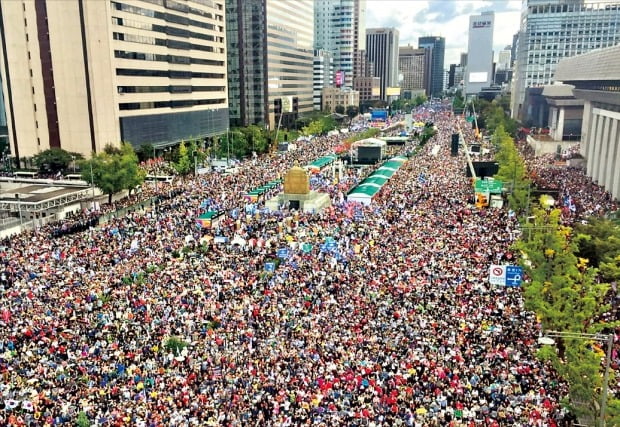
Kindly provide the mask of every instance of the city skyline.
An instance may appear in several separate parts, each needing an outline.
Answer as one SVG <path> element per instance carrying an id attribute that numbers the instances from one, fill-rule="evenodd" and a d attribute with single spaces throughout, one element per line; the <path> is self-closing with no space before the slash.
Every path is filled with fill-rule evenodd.
<path id="1" fill-rule="evenodd" d="M 519 29 L 521 0 L 497 0 L 491 1 L 471 0 L 367 0 L 366 27 L 396 27 L 400 33 L 400 46 L 411 45 L 418 48 L 418 38 L 424 36 L 444 36 L 446 41 L 444 68 L 447 69 L 451 63 L 458 64 L 460 61 L 460 53 L 467 52 L 467 47 L 469 16 L 486 11 L 495 11 L 495 27 L 493 48 L 495 61 L 500 50 L 512 43 L 512 37 Z"/>

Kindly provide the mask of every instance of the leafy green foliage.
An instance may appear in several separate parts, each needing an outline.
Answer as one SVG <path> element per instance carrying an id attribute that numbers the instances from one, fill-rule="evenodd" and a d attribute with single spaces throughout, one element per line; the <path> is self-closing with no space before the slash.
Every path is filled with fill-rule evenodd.
<path id="1" fill-rule="evenodd" d="M 355 118 L 359 113 L 359 107 L 355 105 L 350 105 L 346 107 L 346 115 L 351 119 Z"/>
<path id="2" fill-rule="evenodd" d="M 306 136 L 313 135 L 320 135 L 323 131 L 323 123 L 320 121 L 312 121 L 312 122 L 307 125 L 308 126 L 303 127 L 301 133 Z"/>
<path id="3" fill-rule="evenodd" d="M 524 285 L 525 308 L 536 312 L 544 330 L 580 333 L 596 333 L 616 325 L 597 321 L 602 314 L 608 312 L 610 307 L 604 300 L 610 288 L 608 284 L 597 282 L 597 269 L 590 267 L 587 259 L 577 256 L 578 244 L 572 237 L 572 229 L 561 224 L 559 209 L 534 209 L 534 222 L 523 228 L 524 236 L 515 246 L 523 256 L 523 267 L 529 279 Z M 539 350 L 538 355 L 541 359 L 550 362 L 556 370 L 569 384 L 569 406 L 575 414 L 593 420 L 597 418 L 602 389 L 602 363 L 605 359 L 604 343 L 572 338 L 555 338 L 557 354 L 553 347 L 545 346 Z M 612 419 L 612 425 L 617 425 L 620 406 L 616 399 L 609 399 L 608 423 Z"/>
<path id="4" fill-rule="evenodd" d="M 85 412 L 81 411 L 78 415 L 76 421 L 76 425 L 79 427 L 90 427 L 90 421 L 88 417 Z"/>
<path id="5" fill-rule="evenodd" d="M 188 346 L 187 342 L 180 338 L 175 336 L 170 336 L 166 341 L 164 345 L 165 349 L 170 351 L 177 356 L 181 354 L 182 350 Z"/>
<path id="6" fill-rule="evenodd" d="M 478 115 L 478 124 L 480 128 L 485 128 L 489 134 L 493 133 L 501 126 L 508 135 L 515 137 L 517 130 L 517 122 L 510 117 L 510 101 L 509 97 L 502 97 L 490 102 L 483 99 L 475 100 L 473 108 Z"/>
<path id="7" fill-rule="evenodd" d="M 452 103 L 453 109 L 458 115 L 462 112 L 465 107 L 465 100 L 462 94 L 462 90 L 457 90 L 454 97 Z"/>
<path id="8" fill-rule="evenodd" d="M 144 161 L 150 159 L 155 158 L 155 149 L 153 145 L 148 143 L 143 144 L 136 150 L 136 154 L 139 160 L 140 161 Z"/>
<path id="9" fill-rule="evenodd" d="M 525 285 L 525 305 L 527 309 L 535 311 L 540 317 L 544 329 L 563 331 L 583 332 L 592 326 L 593 319 L 608 310 L 609 306 L 602 303 L 609 288 L 607 284 L 600 284 L 595 281 L 596 270 L 588 267 L 575 254 L 578 246 L 570 239 L 571 229 L 560 224 L 560 210 L 556 209 L 548 211 L 537 208 L 534 212 L 534 222 L 523 229 L 525 238 L 515 245 L 526 258 L 525 270 L 531 281 Z"/>
<path id="10" fill-rule="evenodd" d="M 193 157 L 189 157 L 194 153 L 190 153 L 184 141 L 181 141 L 178 147 L 178 151 L 177 160 L 173 166 L 178 175 L 185 175 L 189 173 L 193 170 Z"/>
<path id="11" fill-rule="evenodd" d="M 575 240 L 578 246 L 578 256 L 589 260 L 590 265 L 599 268 L 599 274 L 603 282 L 616 282 L 620 281 L 620 226 L 609 220 L 601 218 L 595 218 L 593 217 L 588 219 L 588 224 L 580 224 L 576 226 L 576 236 Z"/>
<path id="12" fill-rule="evenodd" d="M 334 111 L 338 114 L 344 114 L 345 112 L 345 107 L 342 105 L 340 104 L 335 106 Z"/>
<path id="13" fill-rule="evenodd" d="M 35 155 L 32 160 L 39 170 L 44 173 L 55 173 L 65 171 L 74 160 L 78 161 L 83 159 L 83 155 L 79 153 L 69 152 L 60 148 L 51 148 Z"/>
<path id="14" fill-rule="evenodd" d="M 493 178 L 503 181 L 510 190 L 508 200 L 510 208 L 519 214 L 529 205 L 529 192 L 528 190 L 530 183 L 528 179 L 525 164 L 517 149 L 513 139 L 504 129 L 503 125 L 499 124 L 492 137 L 492 141 L 496 148 L 496 152 L 495 159 L 499 166 L 498 172 Z"/>
<path id="15" fill-rule="evenodd" d="M 94 185 L 101 189 L 103 193 L 108 195 L 108 203 L 111 203 L 113 194 L 123 190 L 131 190 L 142 184 L 146 175 L 147 174 L 138 167 L 138 159 L 131 145 L 127 143 L 123 142 L 119 149 L 112 146 L 106 146 L 103 152 L 96 154 L 92 158 L 81 163 L 81 169 L 82 179 L 87 182 L 91 182 L 91 166 L 92 168 L 92 178 Z"/>

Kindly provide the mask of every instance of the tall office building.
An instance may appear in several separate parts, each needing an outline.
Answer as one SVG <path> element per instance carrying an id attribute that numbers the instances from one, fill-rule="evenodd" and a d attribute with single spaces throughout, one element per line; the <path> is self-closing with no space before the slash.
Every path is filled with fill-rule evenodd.
<path id="1" fill-rule="evenodd" d="M 315 20 L 314 33 L 314 45 L 315 49 L 331 51 L 333 55 L 335 70 L 341 72 L 344 79 L 342 86 L 352 87 L 359 56 L 358 52 L 365 50 L 365 24 L 366 0 L 315 0 L 314 5 Z"/>
<path id="2" fill-rule="evenodd" d="M 292 127 L 299 113 L 311 111 L 313 106 L 313 0 L 301 0 L 294 2 L 275 0 L 226 0 L 227 20 L 231 28 L 228 32 L 229 46 L 229 62 L 231 111 L 232 123 L 236 125 L 263 124 L 275 129 L 281 120 L 282 126 Z"/>
<path id="3" fill-rule="evenodd" d="M 419 38 L 418 42 L 419 48 L 424 48 L 430 50 L 430 57 L 431 62 L 429 83 L 428 90 L 429 94 L 433 96 L 440 96 L 443 91 L 444 75 L 445 37 L 433 36 L 425 36 Z"/>
<path id="4" fill-rule="evenodd" d="M 511 58 L 511 46 L 506 46 L 503 50 L 499 51 L 496 66 L 497 70 L 506 70 L 510 68 Z"/>
<path id="5" fill-rule="evenodd" d="M 234 127 L 268 123 L 268 93 L 266 84 L 268 72 L 267 66 L 266 17 L 265 0 L 226 0 L 226 7 L 227 51 L 228 69 L 228 86 L 230 125 Z"/>
<path id="6" fill-rule="evenodd" d="M 292 127 L 298 113 L 309 112 L 313 110 L 313 50 L 314 28 L 314 0 L 285 1 L 279 0 L 266 0 L 267 14 L 267 54 L 268 74 L 267 79 L 269 107 L 269 123 L 272 128 L 276 126 L 281 110 L 287 127 Z"/>
<path id="7" fill-rule="evenodd" d="M 328 87 L 334 86 L 334 76 L 333 57 L 331 51 L 321 50 L 315 50 L 314 56 L 313 75 L 313 108 L 316 110 L 321 110 L 322 106 L 322 89 Z"/>
<path id="8" fill-rule="evenodd" d="M 523 120 L 529 115 L 523 106 L 527 88 L 538 87 L 552 82 L 557 64 L 562 59 L 620 43 L 620 1 L 551 0 L 524 0 L 521 18 L 521 25 L 518 37 L 517 57 L 513 79 L 512 106 L 512 116 Z"/>
<path id="9" fill-rule="evenodd" d="M 426 81 L 428 77 L 428 63 L 429 63 L 426 49 L 418 49 L 408 45 L 399 47 L 399 72 L 402 76 L 401 87 L 402 90 L 417 90 L 426 88 Z"/>
<path id="10" fill-rule="evenodd" d="M 399 33 L 397 29 L 393 28 L 374 28 L 366 30 L 366 44 L 367 58 L 373 65 L 373 75 L 380 78 L 381 83 L 380 88 L 380 99 L 386 102 L 391 94 L 390 88 L 395 88 L 398 84 L 398 55 Z"/>
<path id="11" fill-rule="evenodd" d="M 11 153 L 18 158 L 29 157 L 49 148 L 61 148 L 86 155 L 122 140 L 138 146 L 147 143 L 157 146 L 165 146 L 186 139 L 203 137 L 219 133 L 226 129 L 228 121 L 224 0 L 189 0 L 184 2 L 157 0 L 39 0 L 35 1 L 1 1 L 0 8 L 1 61 Z"/>
<path id="12" fill-rule="evenodd" d="M 493 48 L 494 12 L 483 12 L 482 14 L 470 16 L 469 22 L 468 53 L 465 80 L 465 93 L 474 95 L 479 93 L 483 87 L 490 87 L 493 81 L 493 61 L 494 57 Z"/>

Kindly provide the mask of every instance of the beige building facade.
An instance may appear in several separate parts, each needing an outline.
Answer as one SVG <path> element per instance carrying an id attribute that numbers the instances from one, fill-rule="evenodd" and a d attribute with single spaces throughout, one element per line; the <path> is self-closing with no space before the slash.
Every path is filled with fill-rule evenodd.
<path id="1" fill-rule="evenodd" d="M 358 107 L 360 100 L 359 92 L 355 90 L 351 90 L 347 88 L 340 88 L 330 87 L 322 89 L 322 111 L 329 112 L 335 112 L 336 106 L 341 105 L 345 108 L 351 105 Z"/>
<path id="2" fill-rule="evenodd" d="M 403 90 L 425 89 L 428 86 L 427 81 L 429 77 L 426 69 L 429 69 L 428 50 L 423 48 L 415 48 L 411 46 L 401 46 L 399 49 L 399 74 L 401 74 L 403 78 L 400 85 Z"/>
<path id="3" fill-rule="evenodd" d="M 1 68 L 11 154 L 21 160 L 53 147 L 88 155 L 102 150 L 105 145 L 127 141 L 137 147 L 145 143 L 161 147 L 192 138 L 202 138 L 224 132 L 228 125 L 224 0 L 96 0 L 15 0 L 0 3 Z"/>

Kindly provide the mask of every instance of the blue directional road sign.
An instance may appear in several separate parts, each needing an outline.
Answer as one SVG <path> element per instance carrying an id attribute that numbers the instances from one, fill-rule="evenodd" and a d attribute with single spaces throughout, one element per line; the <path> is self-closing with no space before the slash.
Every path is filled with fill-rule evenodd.
<path id="1" fill-rule="evenodd" d="M 506 266 L 506 287 L 519 287 L 522 282 L 523 274 L 522 267 L 518 266 Z"/>

